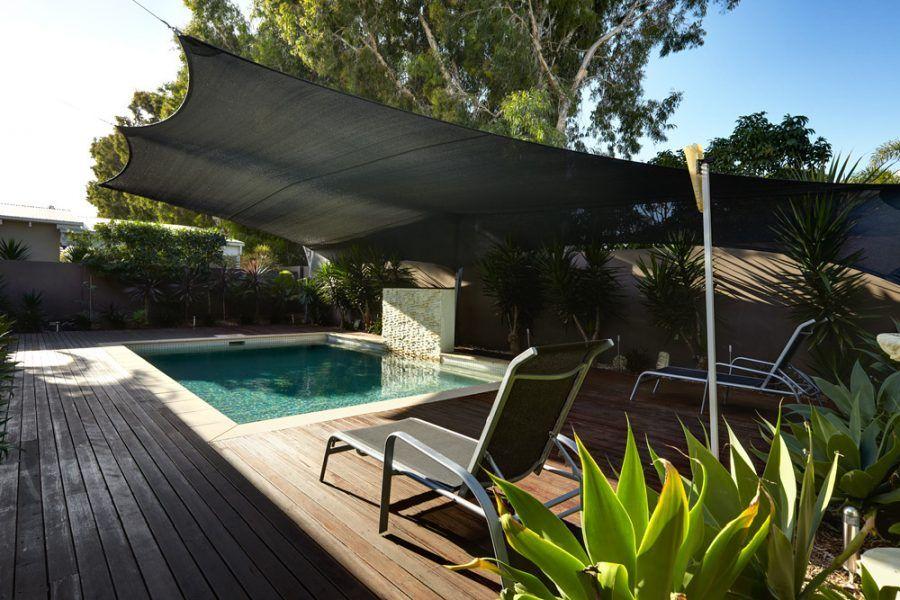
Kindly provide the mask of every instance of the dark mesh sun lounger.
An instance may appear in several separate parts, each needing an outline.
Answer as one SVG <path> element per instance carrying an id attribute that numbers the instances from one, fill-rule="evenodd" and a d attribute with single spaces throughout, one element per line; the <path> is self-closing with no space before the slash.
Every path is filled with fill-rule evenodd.
<path id="1" fill-rule="evenodd" d="M 789 363 L 802 343 L 812 332 L 815 321 L 811 320 L 798 325 L 775 362 L 770 362 L 744 357 L 737 357 L 729 363 L 717 363 L 717 383 L 726 389 L 735 388 L 782 396 L 792 396 L 799 402 L 803 396 L 818 397 L 819 391 L 811 378 Z M 635 399 L 640 384 L 646 379 L 655 381 L 654 392 L 663 379 L 677 380 L 704 383 L 704 393 L 700 409 L 703 413 L 706 401 L 708 374 L 706 370 L 673 366 L 669 366 L 658 369 L 645 371 L 640 374 L 632 391 L 631 400 Z M 742 366 L 746 364 L 754 366 Z"/>
<path id="2" fill-rule="evenodd" d="M 324 481 L 330 454 L 353 450 L 384 462 L 379 532 L 386 532 L 389 514 L 391 480 L 394 475 L 407 476 L 486 518 L 496 558 L 507 561 L 506 548 L 496 511 L 486 489 L 489 485 L 486 470 L 510 481 L 517 481 L 532 473 L 548 470 L 572 479 L 577 485 L 573 490 L 545 503 L 549 508 L 580 495 L 581 473 L 572 456 L 576 453 L 574 441 L 559 433 L 585 377 L 598 354 L 613 346 L 610 340 L 586 343 L 564 344 L 527 349 L 510 362 L 481 435 L 476 439 L 416 418 L 408 418 L 386 424 L 334 433 L 327 442 L 321 475 Z M 566 471 L 545 466 L 545 461 L 554 447 L 558 449 L 569 467 Z M 573 508 L 561 514 L 569 514 L 579 508 Z"/>

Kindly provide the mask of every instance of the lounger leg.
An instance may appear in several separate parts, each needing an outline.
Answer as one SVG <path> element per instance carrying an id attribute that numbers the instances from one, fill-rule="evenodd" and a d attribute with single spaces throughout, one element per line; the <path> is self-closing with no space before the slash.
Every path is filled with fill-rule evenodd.
<path id="1" fill-rule="evenodd" d="M 630 397 L 630 401 L 634 401 L 637 392 L 640 384 L 643 377 L 643 373 L 641 374 L 640 374 L 633 388 L 633 390 Z"/>
<path id="2" fill-rule="evenodd" d="M 321 470 L 320 475 L 320 481 L 324 483 L 324 480 L 327 468 L 328 460 L 335 444 L 338 439 L 332 436 L 328 438 L 325 451 Z"/>
<path id="3" fill-rule="evenodd" d="M 379 522 L 379 534 L 383 534 L 387 531 L 389 518 L 392 480 L 395 473 L 392 465 L 393 461 L 394 447 L 394 443 L 388 443 L 385 448 L 381 492 Z"/>
<path id="4" fill-rule="evenodd" d="M 652 392 L 655 395 L 661 383 L 662 379 L 661 377 L 656 379 L 657 380 L 654 385 Z"/>
<path id="5" fill-rule="evenodd" d="M 705 407 L 708 394 L 708 380 L 707 380 L 704 385 L 703 395 L 702 400 L 700 412 L 700 414 L 703 414 Z"/>

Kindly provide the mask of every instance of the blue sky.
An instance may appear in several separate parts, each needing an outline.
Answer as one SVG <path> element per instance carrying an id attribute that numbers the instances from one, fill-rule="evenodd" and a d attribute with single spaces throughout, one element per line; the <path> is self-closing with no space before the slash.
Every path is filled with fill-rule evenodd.
<path id="1" fill-rule="evenodd" d="M 672 121 L 677 127 L 664 145 L 646 144 L 637 158 L 647 159 L 663 148 L 676 148 L 731 132 L 736 116 L 765 109 L 775 121 L 787 113 L 810 116 L 810 125 L 831 141 L 836 150 L 865 156 L 880 143 L 900 136 L 900 3 L 896 0 L 744 0 L 736 10 L 723 15 L 714 7 L 706 22 L 707 36 L 705 46 L 650 62 L 645 87 L 648 97 L 661 97 L 675 88 L 685 96 Z M 178 54 L 168 30 L 128 0 L 15 0 L 4 4 L 0 41 L 5 87 L 0 97 L 0 175 L 4 183 L 0 202 L 63 207 L 91 215 L 94 209 L 84 201 L 84 187 L 91 177 L 89 147 L 92 138 L 108 134 L 113 115 L 123 113 L 135 88 L 150 89 L 172 78 L 179 66 Z M 189 17 L 180 0 L 142 0 L 144 4 L 177 26 Z"/>

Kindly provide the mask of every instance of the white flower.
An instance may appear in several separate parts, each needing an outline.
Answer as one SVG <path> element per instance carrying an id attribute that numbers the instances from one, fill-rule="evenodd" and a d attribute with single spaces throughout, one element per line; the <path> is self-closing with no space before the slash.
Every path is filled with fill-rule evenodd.
<path id="1" fill-rule="evenodd" d="M 876 340 L 881 348 L 891 359 L 891 360 L 900 362 L 900 333 L 883 333 L 877 335 Z"/>

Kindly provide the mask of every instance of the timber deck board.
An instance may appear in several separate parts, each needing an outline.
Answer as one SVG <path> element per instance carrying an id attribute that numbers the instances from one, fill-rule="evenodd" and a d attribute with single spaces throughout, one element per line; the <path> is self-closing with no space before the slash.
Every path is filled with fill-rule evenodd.
<path id="1" fill-rule="evenodd" d="M 332 432 L 416 416 L 474 437 L 480 434 L 493 394 L 477 395 L 206 443 L 159 399 L 145 382 L 121 368 L 102 346 L 144 340 L 299 332 L 297 327 L 244 327 L 47 333 L 20 335 L 17 349 L 27 365 L 15 374 L 7 428 L 12 451 L 0 464 L 0 600 L 7 598 L 278 598 L 494 598 L 499 588 L 496 578 L 480 573 L 448 571 L 444 566 L 491 553 L 482 519 L 404 478 L 395 479 L 389 533 L 377 534 L 380 463 L 351 452 L 332 455 L 324 484 L 318 478 L 325 441 Z M 687 469 L 680 419 L 698 436 L 703 432 L 698 410 L 702 386 L 667 384 L 654 396 L 646 388 L 633 404 L 627 400 L 634 377 L 598 371 L 589 375 L 565 427 L 578 433 L 606 471 L 621 465 L 627 412 L 636 435 L 682 469 Z M 755 414 L 771 415 L 777 405 L 771 397 L 735 393 L 721 412 L 739 437 L 749 443 L 758 439 Z M 521 486 L 545 500 L 569 490 L 572 482 L 546 472 L 522 481 Z"/>

